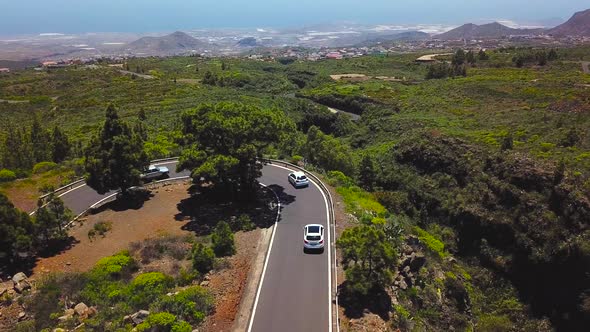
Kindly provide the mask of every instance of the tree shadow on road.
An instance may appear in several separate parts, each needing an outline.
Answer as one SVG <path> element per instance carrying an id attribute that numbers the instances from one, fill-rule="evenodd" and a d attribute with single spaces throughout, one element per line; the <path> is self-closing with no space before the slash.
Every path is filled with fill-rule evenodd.
<path id="1" fill-rule="evenodd" d="M 274 184 L 270 185 L 269 185 L 265 188 L 272 190 L 278 197 L 282 206 L 284 206 L 288 205 L 292 203 L 296 200 L 296 196 L 288 194 L 285 192 L 285 188 L 279 185 Z"/>
<path id="2" fill-rule="evenodd" d="M 260 228 L 266 228 L 271 226 L 276 221 L 276 200 L 273 194 L 267 190 L 261 189 L 250 200 L 234 202 L 223 197 L 208 194 L 206 190 L 204 191 L 193 186 L 187 191 L 192 195 L 176 205 L 179 212 L 175 215 L 175 219 L 179 221 L 188 221 L 181 229 L 194 232 L 198 236 L 207 235 L 211 233 L 219 221 L 227 221 L 231 226 L 236 219 L 242 215 L 247 215 L 250 219 L 255 227 Z"/>
<path id="3" fill-rule="evenodd" d="M 338 293 L 339 305 L 344 308 L 345 314 L 348 318 L 353 318 L 357 319 L 362 317 L 367 310 L 380 316 L 384 321 L 388 321 L 390 318 L 390 310 L 392 306 L 391 298 L 384 289 L 372 289 L 366 296 L 359 295 L 351 292 L 347 286 L 347 282 L 346 281 L 338 287 Z"/>
<path id="4" fill-rule="evenodd" d="M 118 212 L 130 210 L 138 210 L 142 208 L 145 203 L 151 199 L 155 195 L 150 191 L 146 189 L 144 190 L 137 190 L 130 193 L 126 195 L 118 195 L 114 201 L 107 203 L 91 211 L 92 214 L 96 214 L 102 212 L 106 210 L 112 210 Z"/>

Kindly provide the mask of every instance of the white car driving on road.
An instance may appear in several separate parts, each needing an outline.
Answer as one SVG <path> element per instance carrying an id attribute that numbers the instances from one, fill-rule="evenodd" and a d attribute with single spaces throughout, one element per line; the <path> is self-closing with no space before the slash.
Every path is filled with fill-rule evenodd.
<path id="1" fill-rule="evenodd" d="M 150 181 L 148 180 L 160 179 L 165 178 L 169 176 L 169 170 L 168 168 L 164 166 L 160 166 L 150 165 L 147 171 L 141 175 L 141 179 Z"/>
<path id="2" fill-rule="evenodd" d="M 304 251 L 309 250 L 318 250 L 323 251 L 324 247 L 324 227 L 319 224 L 309 224 L 304 227 Z"/>
<path id="3" fill-rule="evenodd" d="M 299 171 L 295 172 L 293 172 L 289 174 L 288 179 L 291 184 L 296 188 L 309 186 L 309 180 L 303 172 Z"/>

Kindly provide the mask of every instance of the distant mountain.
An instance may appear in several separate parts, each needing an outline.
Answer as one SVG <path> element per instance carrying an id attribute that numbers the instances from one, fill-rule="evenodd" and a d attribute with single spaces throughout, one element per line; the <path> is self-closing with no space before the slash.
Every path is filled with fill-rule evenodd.
<path id="1" fill-rule="evenodd" d="M 257 42 L 256 38 L 252 37 L 247 37 L 242 39 L 236 44 L 236 45 L 240 47 L 254 47 L 259 46 Z"/>
<path id="2" fill-rule="evenodd" d="M 590 9 L 575 13 L 568 21 L 548 31 L 548 33 L 552 35 L 559 36 L 590 36 Z"/>
<path id="3" fill-rule="evenodd" d="M 202 50 L 208 46 L 208 44 L 200 41 L 183 32 L 178 31 L 169 35 L 158 37 L 144 37 L 130 43 L 125 46 L 125 50 L 131 53 L 136 54 L 163 55 L 170 55 Z"/>
<path id="4" fill-rule="evenodd" d="M 496 22 L 487 24 L 479 25 L 469 23 L 449 31 L 445 33 L 434 36 L 435 39 L 445 40 L 476 39 L 496 39 L 512 35 L 524 35 L 539 34 L 543 32 L 543 29 L 516 29 L 508 27 Z"/>

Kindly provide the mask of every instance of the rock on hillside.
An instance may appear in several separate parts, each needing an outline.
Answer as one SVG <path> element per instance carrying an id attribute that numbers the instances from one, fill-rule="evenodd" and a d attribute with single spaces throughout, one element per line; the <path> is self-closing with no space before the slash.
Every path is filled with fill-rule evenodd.
<path id="1" fill-rule="evenodd" d="M 590 9 L 575 13 L 568 21 L 550 30 L 549 29 L 549 34 L 557 36 L 590 36 Z"/>

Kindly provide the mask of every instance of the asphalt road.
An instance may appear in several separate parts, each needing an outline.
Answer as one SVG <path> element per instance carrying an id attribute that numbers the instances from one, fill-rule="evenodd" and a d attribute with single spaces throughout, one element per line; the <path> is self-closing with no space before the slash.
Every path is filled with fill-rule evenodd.
<path id="1" fill-rule="evenodd" d="M 306 188 L 296 189 L 286 180 L 290 170 L 272 165 L 265 165 L 260 182 L 266 185 L 278 195 L 281 202 L 281 214 L 274 230 L 270 252 L 263 273 L 263 280 L 258 289 L 254 311 L 251 317 L 249 331 L 273 332 L 278 331 L 286 332 L 295 331 L 331 331 L 330 272 L 330 243 L 326 201 L 320 189 L 313 184 Z M 92 205 L 113 192 L 100 195 L 84 183 L 63 193 L 61 197 L 65 204 L 76 216 Z M 324 224 L 326 248 L 323 253 L 307 254 L 303 252 L 303 226 L 311 223 Z M 176 161 L 159 163 L 169 168 L 171 178 L 191 174 L 187 171 L 176 173 Z"/>
<path id="2" fill-rule="evenodd" d="M 73 188 L 60 195 L 65 205 L 71 210 L 74 215 L 77 215 L 83 212 L 93 204 L 115 192 L 114 190 L 103 195 L 100 195 L 91 188 L 84 184 L 81 184 Z M 167 161 L 169 162 L 156 163 L 157 166 L 167 166 L 170 172 L 169 175 L 171 178 L 190 175 L 190 171 L 176 172 L 176 167 L 177 161 Z"/>
<path id="3" fill-rule="evenodd" d="M 282 208 L 281 215 L 276 227 L 271 249 L 262 283 L 251 326 L 251 331 L 260 332 L 280 331 L 285 332 L 295 331 L 299 332 L 330 331 L 330 291 L 329 250 L 327 208 L 324 197 L 319 188 L 312 184 L 306 188 L 296 189 L 287 181 L 287 176 L 290 171 L 279 167 L 265 166 L 261 182 L 267 185 L 279 195 Z M 324 224 L 326 249 L 320 254 L 304 254 L 303 249 L 303 226 L 312 223 Z"/>

